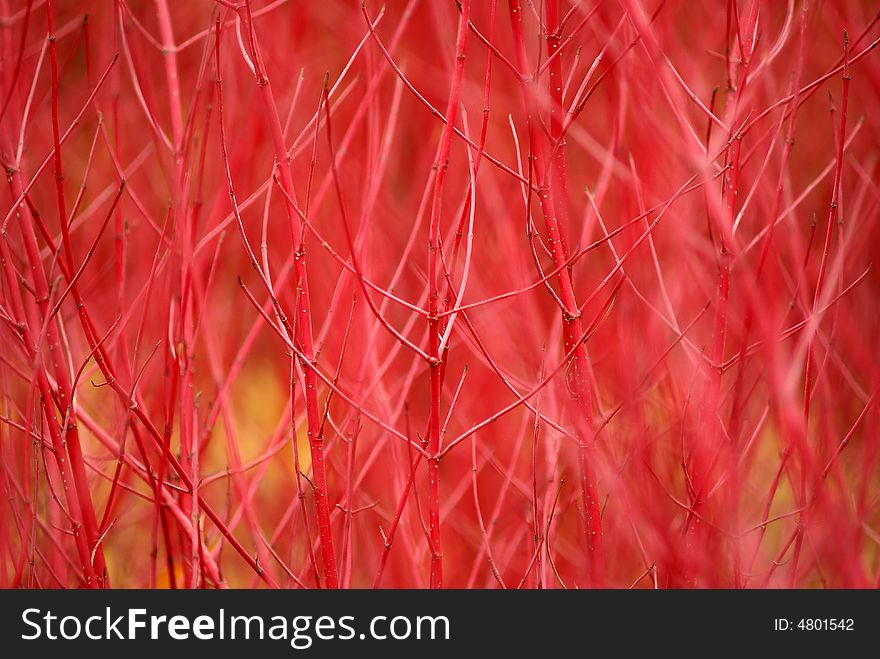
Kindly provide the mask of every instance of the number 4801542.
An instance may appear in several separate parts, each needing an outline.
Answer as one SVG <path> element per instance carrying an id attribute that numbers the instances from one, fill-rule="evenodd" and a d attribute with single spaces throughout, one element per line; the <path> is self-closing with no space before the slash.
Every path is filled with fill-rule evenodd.
<path id="1" fill-rule="evenodd" d="M 854 620 L 850 618 L 833 619 L 813 618 L 803 618 L 798 621 L 796 628 L 802 631 L 854 631 Z"/>

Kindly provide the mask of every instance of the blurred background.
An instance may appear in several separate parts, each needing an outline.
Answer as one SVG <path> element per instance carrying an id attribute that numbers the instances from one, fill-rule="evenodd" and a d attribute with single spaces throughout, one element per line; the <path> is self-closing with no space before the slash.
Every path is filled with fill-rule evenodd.
<path id="1" fill-rule="evenodd" d="M 461 588 L 870 587 L 880 584 L 878 387 L 880 152 L 878 14 L 875 2 L 611 0 L 321 2 L 1 1 L 3 196 L 0 380 L 0 582 L 5 587 L 457 587 Z"/>

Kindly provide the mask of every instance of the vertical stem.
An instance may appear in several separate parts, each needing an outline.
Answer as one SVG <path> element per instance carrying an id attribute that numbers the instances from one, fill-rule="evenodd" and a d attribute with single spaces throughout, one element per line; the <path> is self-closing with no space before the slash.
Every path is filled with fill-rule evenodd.
<path id="1" fill-rule="evenodd" d="M 99 588 L 105 586 L 106 568 L 103 550 L 98 543 L 97 521 L 89 490 L 82 452 L 73 412 L 73 402 L 69 378 L 65 365 L 55 363 L 55 371 L 59 386 L 60 410 L 66 424 L 60 429 L 64 434 L 74 482 L 82 512 L 86 538 L 95 557 L 93 563 Z M 73 255 L 67 222 L 66 204 L 64 198 L 62 157 L 58 108 L 59 94 L 59 74 L 53 1 L 49 0 L 47 4 L 47 16 L 51 79 L 51 107 L 56 188 L 59 219 L 63 240 L 65 258 L 70 272 L 74 271 Z M 83 304 L 77 286 L 73 284 L 74 298 L 79 308 Z M 50 313 L 46 301 L 42 303 L 44 315 Z M 53 320 L 49 319 L 50 331 L 55 327 Z"/>
<path id="2" fill-rule="evenodd" d="M 735 224 L 740 184 L 742 139 L 739 125 L 740 107 L 748 80 L 754 48 L 757 38 L 758 3 L 753 1 L 745 10 L 741 22 L 742 37 L 737 65 L 737 78 L 729 113 L 730 131 L 728 135 L 727 171 L 722 191 L 723 212 L 718 220 L 719 240 L 717 267 L 718 271 L 715 314 L 712 337 L 707 358 L 702 361 L 703 381 L 703 396 L 700 408 L 698 429 L 688 471 L 691 494 L 691 507 L 687 517 L 685 537 L 686 554 L 685 584 L 690 587 L 697 586 L 698 557 L 709 554 L 707 529 L 704 523 L 706 496 L 712 484 L 710 474 L 715 455 L 719 450 L 716 446 L 721 398 L 722 364 L 727 333 L 733 237 L 732 229 Z M 735 547 L 735 581 L 738 586 L 741 582 L 738 547 Z M 735 465 L 728 490 L 734 493 L 740 483 Z M 734 520 L 738 516 L 735 494 L 732 503 Z M 733 457 L 733 465 L 739 462 Z"/>
<path id="3" fill-rule="evenodd" d="M 547 31 L 548 85 L 550 139 L 554 146 L 550 168 L 550 183 L 553 187 L 561 241 L 565 254 L 571 254 L 566 231 L 569 220 L 567 204 L 568 196 L 566 166 L 565 133 L 563 129 L 563 121 L 565 114 L 563 101 L 562 57 L 557 54 L 561 44 L 558 20 L 557 0 L 545 0 L 545 27 Z"/>
<path id="4" fill-rule="evenodd" d="M 162 54 L 164 59 L 169 100 L 172 129 L 172 142 L 177 153 L 182 146 L 184 129 L 177 59 L 177 49 L 175 43 L 173 28 L 167 0 L 156 0 L 157 14 L 160 33 L 163 42 L 162 47 Z"/>
<path id="5" fill-rule="evenodd" d="M 434 166 L 436 171 L 429 227 L 428 268 L 428 298 L 429 310 L 428 319 L 430 370 L 430 412 L 428 433 L 429 517 L 430 557 L 430 588 L 443 588 L 443 579 L 440 522 L 439 478 L 440 456 L 440 435 L 441 431 L 440 404 L 442 389 L 442 360 L 440 356 L 441 330 L 439 314 L 440 297 L 438 289 L 439 279 L 440 235 L 440 220 L 443 185 L 447 169 L 452 138 L 459 102 L 470 11 L 470 0 L 462 0 L 458 29 L 456 49 L 456 58 L 445 117 L 446 121 L 441 135 L 437 158 Z"/>
<path id="6" fill-rule="evenodd" d="M 167 0 L 156 0 L 157 16 L 161 38 L 172 130 L 171 139 L 175 169 L 172 190 L 172 208 L 173 226 L 178 235 L 180 250 L 179 286 L 177 300 L 176 326 L 169 329 L 177 347 L 175 351 L 180 380 L 179 393 L 180 412 L 179 416 L 181 463 L 189 472 L 194 489 L 194 493 L 180 496 L 191 519 L 190 562 L 183 564 L 188 572 L 190 588 L 197 588 L 201 582 L 199 507 L 196 502 L 198 497 L 199 471 L 199 452 L 193 380 L 194 335 L 193 298 L 192 228 L 187 227 L 186 198 L 186 160 L 183 117 L 177 55 L 172 22 Z"/>
<path id="7" fill-rule="evenodd" d="M 320 432 L 321 420 L 317 392 L 317 376 L 312 366 L 316 365 L 312 333 L 311 309 L 305 257 L 304 226 L 299 217 L 290 164 L 284 141 L 282 126 L 253 26 L 249 0 L 238 10 L 253 66 L 264 115 L 272 138 L 278 171 L 294 245 L 294 269 L 297 281 L 298 304 L 295 312 L 297 316 L 295 339 L 309 365 L 303 363 L 307 426 L 315 488 L 315 497 L 325 581 L 327 588 L 336 589 L 338 585 L 338 574 L 333 544 L 324 455 L 323 439 Z"/>
<path id="8" fill-rule="evenodd" d="M 548 246 L 555 266 L 559 271 L 556 276 L 562 308 L 564 343 L 565 353 L 573 352 L 570 381 L 577 404 L 576 423 L 581 498 L 585 519 L 583 530 L 588 573 L 593 585 L 601 587 L 604 583 L 604 553 L 601 518 L 601 508 L 595 474 L 595 439 L 593 425 L 592 392 L 587 351 L 583 342 L 582 315 L 576 299 L 570 270 L 565 265 L 569 259 L 557 208 L 564 200 L 557 201 L 551 173 L 552 164 L 548 162 L 547 143 L 542 139 L 535 81 L 530 79 L 522 22 L 522 10 L 518 0 L 508 0 L 519 68 L 523 87 L 523 101 L 527 115 L 531 152 L 534 158 L 538 195 L 548 236 Z"/>

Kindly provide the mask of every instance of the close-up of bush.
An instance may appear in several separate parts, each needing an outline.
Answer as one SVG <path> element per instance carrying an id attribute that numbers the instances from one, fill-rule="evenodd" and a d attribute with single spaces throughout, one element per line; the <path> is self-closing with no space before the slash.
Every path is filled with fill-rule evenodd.
<path id="1" fill-rule="evenodd" d="M 239 0 L 0 0 L 0 155 L 5 173 L 0 236 L 0 588 L 432 588 L 504 589 L 880 588 L 880 166 L 880 9 L 874 0 Z"/>

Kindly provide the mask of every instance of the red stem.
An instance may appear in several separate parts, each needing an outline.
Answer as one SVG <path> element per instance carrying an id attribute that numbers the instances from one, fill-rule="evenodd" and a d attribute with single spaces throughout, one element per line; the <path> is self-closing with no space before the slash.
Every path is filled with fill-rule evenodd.
<path id="1" fill-rule="evenodd" d="M 576 424 L 581 500 L 585 520 L 583 531 L 587 570 L 592 586 L 600 587 L 604 584 L 605 566 L 601 514 L 595 469 L 596 453 L 593 417 L 592 389 L 589 360 L 583 339 L 582 316 L 575 296 L 571 272 L 564 266 L 569 260 L 557 207 L 565 201 L 556 199 L 557 186 L 552 185 L 554 164 L 548 161 L 548 146 L 543 138 L 537 101 L 539 92 L 535 84 L 526 76 L 529 69 L 522 23 L 522 10 L 518 0 L 508 0 L 515 44 L 517 49 L 517 62 L 522 77 L 523 97 L 537 181 L 538 194 L 547 234 L 548 247 L 558 272 L 556 276 L 562 308 L 564 347 L 566 353 L 572 352 L 572 366 L 570 382 L 577 403 Z"/>
<path id="2" fill-rule="evenodd" d="M 303 236 L 305 228 L 298 211 L 290 163 L 284 143 L 282 126 L 269 79 L 266 72 L 252 22 L 250 3 L 246 2 L 238 11 L 254 68 L 256 83 L 259 89 L 264 118 L 271 134 L 281 186 L 285 194 L 285 206 L 294 244 L 295 259 L 294 266 L 298 292 L 296 332 L 295 338 L 307 363 L 302 363 L 307 421 L 307 431 L 311 455 L 315 489 L 315 498 L 326 588 L 334 589 L 338 588 L 338 575 L 333 543 L 324 454 L 323 439 L 320 432 L 321 418 L 318 401 L 316 372 L 311 366 L 316 365 L 313 345 L 311 311 Z"/>

